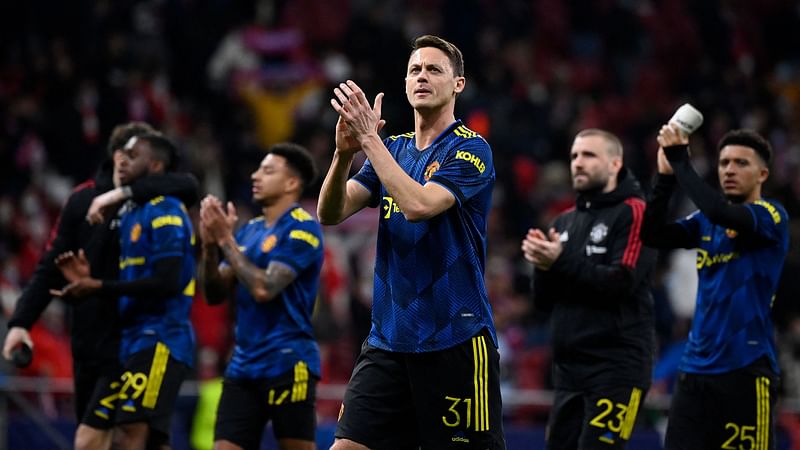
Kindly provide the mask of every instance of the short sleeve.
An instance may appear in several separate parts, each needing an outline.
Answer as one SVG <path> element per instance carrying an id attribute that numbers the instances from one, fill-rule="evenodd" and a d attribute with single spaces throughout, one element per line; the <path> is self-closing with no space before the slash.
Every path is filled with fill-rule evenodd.
<path id="1" fill-rule="evenodd" d="M 281 262 L 290 266 L 298 273 L 313 265 L 321 256 L 323 252 L 323 242 L 321 230 L 318 224 L 313 221 L 305 221 L 303 222 L 296 222 L 287 228 L 285 233 L 281 238 L 278 244 L 271 252 L 272 256 L 271 260 Z"/>
<path id="2" fill-rule="evenodd" d="M 454 147 L 450 152 L 444 162 L 431 178 L 429 182 L 434 182 L 443 186 L 455 196 L 460 205 L 479 193 L 488 185 L 492 183 L 495 177 L 491 148 L 485 140 L 478 135 L 468 139 L 464 139 L 462 144 Z"/>
<path id="3" fill-rule="evenodd" d="M 778 243 L 783 241 L 788 229 L 788 217 L 786 211 L 777 203 L 764 200 L 760 200 L 746 205 L 753 215 L 755 226 L 755 234 L 771 242 Z"/>

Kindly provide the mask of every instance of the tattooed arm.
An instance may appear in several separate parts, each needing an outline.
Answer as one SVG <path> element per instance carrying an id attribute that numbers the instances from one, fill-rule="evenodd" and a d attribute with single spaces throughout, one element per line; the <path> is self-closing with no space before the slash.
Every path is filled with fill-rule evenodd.
<path id="1" fill-rule="evenodd" d="M 296 277 L 295 271 L 289 266 L 283 263 L 275 261 L 270 262 L 265 271 L 252 263 L 238 248 L 234 240 L 226 240 L 220 247 L 236 277 L 248 290 L 257 302 L 267 302 L 276 298 L 284 288 L 290 284 Z"/>
<path id="2" fill-rule="evenodd" d="M 257 302 L 267 302 L 277 297 L 280 292 L 296 278 L 296 272 L 288 265 L 278 262 L 271 262 L 265 270 L 252 263 L 239 249 L 232 232 L 233 225 L 236 221 L 236 211 L 232 203 L 228 203 L 227 210 L 223 210 L 221 202 L 213 196 L 208 196 L 201 202 L 200 219 L 200 235 L 204 242 L 203 253 L 203 264 L 201 264 L 201 274 L 209 301 L 221 301 L 232 286 L 234 276 L 251 294 Z M 229 267 L 219 270 L 220 255 L 219 250 L 223 253 Z"/>

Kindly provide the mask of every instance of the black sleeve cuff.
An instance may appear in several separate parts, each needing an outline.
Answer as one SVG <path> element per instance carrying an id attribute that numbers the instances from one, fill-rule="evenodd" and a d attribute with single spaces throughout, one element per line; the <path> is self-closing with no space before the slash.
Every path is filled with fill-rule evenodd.
<path id="1" fill-rule="evenodd" d="M 663 148 L 668 161 L 671 163 L 676 163 L 686 161 L 689 159 L 689 145 L 675 145 Z"/>
<path id="2" fill-rule="evenodd" d="M 7 328 L 10 330 L 12 328 L 16 327 L 20 327 L 25 329 L 29 331 L 32 327 L 32 324 L 24 323 L 26 322 L 22 320 L 10 319 L 7 324 Z"/>

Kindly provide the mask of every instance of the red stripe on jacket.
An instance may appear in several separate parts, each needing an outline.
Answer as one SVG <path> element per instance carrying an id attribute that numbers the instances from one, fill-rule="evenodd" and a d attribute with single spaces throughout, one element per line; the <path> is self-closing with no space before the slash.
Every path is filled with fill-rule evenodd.
<path id="1" fill-rule="evenodd" d="M 633 197 L 625 200 L 624 203 L 631 207 L 633 217 L 627 244 L 622 259 L 622 265 L 631 269 L 634 269 L 641 251 L 642 243 L 640 236 L 640 232 L 643 219 L 643 215 L 646 203 L 640 198 Z"/>

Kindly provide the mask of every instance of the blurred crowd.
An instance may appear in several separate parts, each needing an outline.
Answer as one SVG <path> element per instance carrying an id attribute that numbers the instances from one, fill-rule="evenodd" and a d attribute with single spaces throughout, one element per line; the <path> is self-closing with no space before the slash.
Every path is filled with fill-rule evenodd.
<path id="1" fill-rule="evenodd" d="M 487 280 L 500 338 L 505 384 L 509 388 L 546 389 L 549 383 L 546 317 L 531 309 L 528 266 L 521 257 L 519 243 L 529 227 L 543 227 L 574 200 L 569 178 L 568 151 L 575 132 L 593 126 L 618 134 L 625 145 L 625 162 L 646 187 L 655 173 L 656 131 L 682 103 L 690 102 L 705 114 L 705 123 L 690 141 L 695 167 L 716 184 L 716 142 L 729 128 L 754 128 L 771 141 L 776 156 L 765 194 L 784 203 L 792 220 L 792 247 L 784 272 L 795 275 L 800 267 L 800 74 L 800 8 L 793 0 L 643 0 L 391 0 L 376 2 L 365 0 L 146 0 L 31 0 L 0 5 L 0 297 L 7 316 L 36 266 L 57 214 L 73 186 L 90 177 L 105 156 L 105 143 L 112 126 L 132 119 L 149 122 L 180 144 L 183 167 L 201 180 L 202 191 L 237 202 L 243 221 L 256 212 L 250 205 L 250 176 L 268 145 L 289 139 L 309 147 L 323 174 L 332 156 L 336 115 L 328 103 L 334 84 L 353 78 L 371 96 L 384 91 L 385 134 L 398 134 L 413 130 L 412 112 L 405 99 L 403 79 L 411 40 L 421 34 L 437 34 L 457 44 L 464 53 L 468 83 L 455 114 L 492 144 L 497 176 L 489 233 Z M 362 339 L 368 334 L 376 211 L 364 211 L 340 226 L 326 229 L 326 262 L 315 320 L 323 354 L 323 383 L 346 383 Z M 654 391 L 667 393 L 694 306 L 694 253 L 663 254 L 655 284 L 659 360 Z M 787 399 L 800 399 L 800 279 L 785 275 L 774 308 L 784 368 L 784 394 Z M 233 318 L 224 307 L 209 307 L 198 299 L 193 310 L 199 346 L 198 379 L 217 376 L 230 348 Z M 27 373 L 60 377 L 71 374 L 64 306 L 55 301 L 34 332 L 38 357 Z M 524 407 L 510 410 L 510 419 L 520 423 L 542 420 L 547 410 Z M 313 211 L 319 183 L 307 193 L 308 209 Z M 691 203 L 677 201 L 674 214 L 691 212 Z M 334 416 L 339 405 L 322 406 L 319 413 Z"/>

